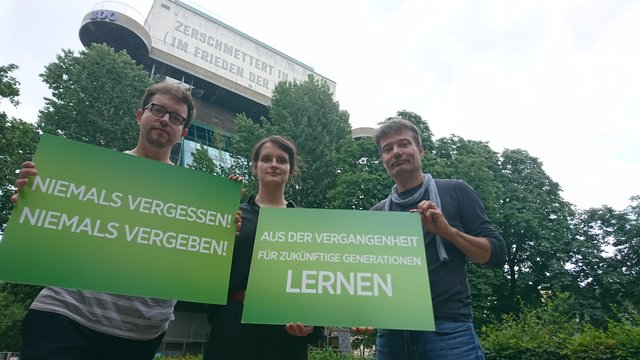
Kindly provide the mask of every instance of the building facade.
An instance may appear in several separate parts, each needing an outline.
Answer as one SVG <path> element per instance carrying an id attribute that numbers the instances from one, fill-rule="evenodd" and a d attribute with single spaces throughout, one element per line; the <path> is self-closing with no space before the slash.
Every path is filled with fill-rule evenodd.
<path id="1" fill-rule="evenodd" d="M 255 121 L 267 115 L 274 86 L 281 81 L 305 81 L 309 76 L 326 81 L 334 94 L 336 83 L 320 75 L 310 67 L 185 3 L 175 0 L 155 0 L 146 18 L 135 10 L 122 3 L 108 1 L 100 3 L 84 17 L 78 34 L 84 47 L 93 43 L 105 43 L 117 50 L 124 50 L 153 76 L 157 75 L 166 80 L 180 83 L 189 88 L 196 103 L 197 114 L 181 149 L 177 150 L 176 157 L 180 165 L 188 165 L 190 155 L 197 143 L 224 151 L 230 144 L 235 131 L 234 120 L 237 113 L 243 113 Z M 212 158 L 216 159 L 220 155 L 212 151 Z"/>

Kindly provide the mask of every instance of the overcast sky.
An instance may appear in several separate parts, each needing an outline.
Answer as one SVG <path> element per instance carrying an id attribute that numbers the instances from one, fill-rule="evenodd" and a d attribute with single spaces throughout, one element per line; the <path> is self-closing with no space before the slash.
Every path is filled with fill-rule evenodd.
<path id="1" fill-rule="evenodd" d="M 485 141 L 496 151 L 520 148 L 541 160 L 548 175 L 562 187 L 564 198 L 581 209 L 608 205 L 620 210 L 629 205 L 629 197 L 640 194 L 640 6 L 640 0 L 548 0 L 524 1 L 446 0 L 327 0 L 320 2 L 293 0 L 187 1 L 216 18 L 314 68 L 316 72 L 336 82 L 336 96 L 341 108 L 349 112 L 352 127 L 372 126 L 399 110 L 413 111 L 425 118 L 437 138 L 455 134 L 467 139 Z M 21 83 L 21 105 L 15 109 L 6 101 L 0 103 L 0 110 L 27 121 L 35 122 L 44 97 L 51 94 L 38 76 L 62 49 L 83 49 L 77 34 L 81 20 L 99 1 L 55 0 L 28 1 L 0 0 L 0 64 L 16 63 L 21 68 L 15 75 Z M 122 1 L 135 8 L 146 17 L 153 0 Z"/>

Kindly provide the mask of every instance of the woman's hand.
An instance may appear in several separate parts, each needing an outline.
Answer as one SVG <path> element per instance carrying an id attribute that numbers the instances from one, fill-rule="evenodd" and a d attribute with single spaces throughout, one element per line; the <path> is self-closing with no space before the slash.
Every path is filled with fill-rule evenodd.
<path id="1" fill-rule="evenodd" d="M 244 179 L 242 176 L 238 175 L 231 174 L 233 175 L 229 175 L 228 178 L 229 179 L 233 181 L 240 182 L 242 183 Z"/>
<path id="2" fill-rule="evenodd" d="M 228 179 L 236 182 L 243 183 L 245 178 L 239 175 L 233 175 L 233 174 L 228 176 Z M 244 194 L 246 190 L 244 187 L 241 189 L 240 196 L 241 198 Z"/>
<path id="3" fill-rule="evenodd" d="M 367 333 L 372 333 L 374 332 L 374 328 L 372 327 L 367 327 L 361 326 L 359 327 L 352 327 L 351 330 L 354 333 L 359 335 Z"/>
<path id="4" fill-rule="evenodd" d="M 285 324 L 285 329 L 290 335 L 295 336 L 301 337 L 306 336 L 312 333 L 315 327 L 311 326 L 305 326 L 302 324 L 298 322 L 299 323 L 290 323 L 286 325 Z"/>
<path id="5" fill-rule="evenodd" d="M 235 217 L 236 223 L 236 236 L 239 235 L 241 227 L 242 219 L 242 214 L 240 210 L 238 210 Z M 229 174 L 228 179 L 233 181 L 243 183 L 244 179 L 242 176 L 236 175 L 230 175 Z M 241 190 L 240 196 L 242 197 L 245 191 L 244 186 Z"/>
<path id="6" fill-rule="evenodd" d="M 239 210 L 238 210 L 235 216 L 236 224 L 236 231 L 235 235 L 238 236 L 240 232 L 242 221 L 242 212 Z"/>

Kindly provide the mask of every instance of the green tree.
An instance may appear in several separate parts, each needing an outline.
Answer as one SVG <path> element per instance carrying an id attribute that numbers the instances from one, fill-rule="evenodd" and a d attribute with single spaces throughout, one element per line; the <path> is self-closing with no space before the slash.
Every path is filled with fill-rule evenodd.
<path id="1" fill-rule="evenodd" d="M 32 158 L 35 147 L 38 142 L 38 134 L 32 124 L 13 118 L 8 118 L 4 111 L 0 111 L 0 236 L 4 230 L 13 206 L 9 199 L 15 192 L 14 184 L 17 176 L 15 171 L 22 162 Z M 0 351 L 18 351 L 20 344 L 20 325 L 25 313 L 40 287 L 18 284 L 4 283 L 0 282 Z M 11 104 L 18 105 L 19 82 L 9 74 L 18 67 L 11 64 L 6 66 L 0 66 L 0 100 L 8 98 Z"/>
<path id="2" fill-rule="evenodd" d="M 0 312 L 0 351 L 17 351 L 20 347 L 20 331 L 22 319 L 23 319 L 26 312 L 26 308 L 29 307 L 15 301 L 10 295 L 0 291 Z"/>
<path id="3" fill-rule="evenodd" d="M 640 195 L 636 195 L 630 199 L 631 203 L 623 212 L 628 220 L 625 226 L 619 228 L 619 234 L 615 244 L 616 250 L 614 258 L 616 259 L 620 270 L 625 276 L 625 290 L 626 294 L 625 298 L 629 300 L 636 312 L 640 312 Z"/>
<path id="4" fill-rule="evenodd" d="M 348 113 L 339 109 L 339 104 L 334 101 L 327 82 L 310 77 L 305 82 L 280 82 L 274 90 L 268 119 L 262 118 L 259 124 L 250 123 L 246 121 L 242 122 L 243 116 L 239 116 L 236 123 L 238 151 L 238 155 L 250 160 L 251 147 L 264 135 L 278 134 L 289 138 L 294 141 L 298 148 L 300 156 L 300 174 L 293 186 L 289 186 L 286 197 L 301 207 L 325 208 L 331 205 L 327 195 L 335 186 L 338 172 L 341 165 L 339 155 L 353 141 L 350 136 L 350 126 L 348 120 Z"/>
<path id="5" fill-rule="evenodd" d="M 330 207 L 343 209 L 366 210 L 387 197 L 394 181 L 388 176 L 381 162 L 377 146 L 373 138 L 362 138 L 346 146 L 339 156 L 341 165 L 335 187 L 330 191 L 329 196 Z"/>
<path id="6" fill-rule="evenodd" d="M 13 207 L 10 201 L 10 196 L 14 194 L 15 189 L 14 186 L 17 176 L 15 171 L 18 169 L 21 163 L 32 158 L 38 139 L 38 134 L 32 124 L 13 118 L 8 118 L 4 111 L 0 111 L 0 235 L 3 232 Z M 18 104 L 17 96 L 20 94 L 18 81 L 9 74 L 16 70 L 18 66 L 11 64 L 6 66 L 0 66 L 0 100 L 8 98 L 11 104 L 16 105 Z"/>
<path id="7" fill-rule="evenodd" d="M 267 119 L 261 118 L 261 125 L 254 123 L 254 121 L 243 114 L 239 114 L 236 119 L 235 123 L 236 127 L 236 137 L 232 147 L 232 157 L 234 162 L 230 169 L 230 173 L 240 175 L 245 178 L 245 189 L 244 198 L 257 194 L 258 188 L 257 181 L 253 175 L 251 168 L 252 156 L 252 150 L 254 145 L 268 134 L 273 134 L 276 132 L 272 128 Z"/>
<path id="8" fill-rule="evenodd" d="M 186 167 L 219 176 L 228 176 L 232 174 L 236 175 L 236 170 L 234 166 L 234 162 L 233 155 L 228 156 L 224 154 L 228 151 L 226 141 L 227 140 L 223 134 L 214 130 L 206 130 L 211 141 L 212 148 L 197 143 L 195 151 L 191 151 L 192 157 L 191 163 Z"/>
<path id="9" fill-rule="evenodd" d="M 573 215 L 571 207 L 560 195 L 561 187 L 547 175 L 542 168 L 542 163 L 522 149 L 511 150 L 507 149 L 502 152 L 501 173 L 499 179 L 503 193 L 499 205 L 499 213 L 495 222 L 507 243 L 507 263 L 509 283 L 507 293 L 503 298 L 504 311 L 517 312 L 521 303 L 527 306 L 535 306 L 540 304 L 542 293 L 548 291 L 561 290 L 571 285 L 572 281 L 565 267 L 570 260 L 570 252 L 573 247 L 569 222 Z"/>
<path id="10" fill-rule="evenodd" d="M 14 71 L 18 69 L 18 66 L 14 64 L 10 64 L 6 65 L 0 65 L 0 100 L 5 98 L 9 100 L 11 104 L 15 106 L 19 105 L 18 97 L 20 94 L 19 85 L 20 85 L 16 78 L 10 75 Z"/>
<path id="11" fill-rule="evenodd" d="M 94 44 L 76 54 L 71 50 L 64 50 L 57 57 L 57 61 L 46 66 L 44 73 L 40 75 L 52 92 L 52 98 L 45 98 L 45 107 L 39 112 L 38 128 L 44 132 L 120 151 L 131 149 L 136 143 L 138 136 L 135 111 L 140 106 L 139 102 L 145 90 L 152 82 L 146 71 L 127 55 L 125 51 L 116 52 L 107 45 Z"/>
<path id="12" fill-rule="evenodd" d="M 604 326 L 610 311 L 610 304 L 619 304 L 622 296 L 622 290 L 623 274 L 612 268 L 612 257 L 611 252 L 614 247 L 614 242 L 617 225 L 621 221 L 625 222 L 624 216 L 606 205 L 601 208 L 593 208 L 586 210 L 578 211 L 574 219 L 573 226 L 576 245 L 571 252 L 570 271 L 578 285 L 574 288 L 574 292 L 581 300 L 583 306 L 577 309 L 579 317 L 600 327 Z M 604 292 L 609 296 L 603 299 L 599 296 Z"/>
<path id="13" fill-rule="evenodd" d="M 576 245 L 571 252 L 572 257 L 570 271 L 578 285 L 573 291 L 582 304 L 576 311 L 582 319 L 600 328 L 607 327 L 607 319 L 623 320 L 631 313 L 640 311 L 640 266 L 639 261 L 640 231 L 638 197 L 633 197 L 631 205 L 621 212 L 607 206 L 578 211 L 573 224 Z"/>
<path id="14" fill-rule="evenodd" d="M 498 201 L 503 190 L 498 180 L 500 172 L 500 159 L 497 153 L 490 148 L 486 142 L 465 139 L 455 135 L 438 139 L 435 143 L 433 153 L 426 160 L 424 165 L 425 171 L 429 171 L 435 178 L 452 178 L 464 180 L 479 194 L 491 219 L 495 218 L 499 205 Z"/>
<path id="15" fill-rule="evenodd" d="M 192 163 L 188 165 L 188 168 L 208 173 L 217 175 L 219 171 L 219 167 L 215 163 L 209 155 L 208 150 L 206 146 L 198 145 L 196 151 L 192 152 L 193 159 Z"/>
<path id="16" fill-rule="evenodd" d="M 17 178 L 16 170 L 19 169 L 21 163 L 25 161 L 30 160 L 33 156 L 39 135 L 32 124 L 14 118 L 8 119 L 4 113 L 0 113 L 0 235 L 4 230 L 13 206 L 9 199 L 15 192 L 14 184 Z"/>

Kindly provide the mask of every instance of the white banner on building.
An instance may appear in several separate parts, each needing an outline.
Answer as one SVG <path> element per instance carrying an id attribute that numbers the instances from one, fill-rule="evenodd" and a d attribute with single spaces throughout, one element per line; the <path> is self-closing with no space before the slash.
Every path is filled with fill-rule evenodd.
<path id="1" fill-rule="evenodd" d="M 155 0 L 147 19 L 153 47 L 161 50 L 271 98 L 274 87 L 280 81 L 305 81 L 310 73 L 316 78 L 326 79 L 332 92 L 335 93 L 335 83 L 315 73 L 313 69 L 213 18 L 181 3 L 168 0 Z"/>

